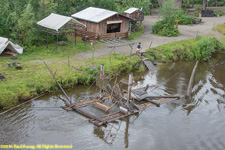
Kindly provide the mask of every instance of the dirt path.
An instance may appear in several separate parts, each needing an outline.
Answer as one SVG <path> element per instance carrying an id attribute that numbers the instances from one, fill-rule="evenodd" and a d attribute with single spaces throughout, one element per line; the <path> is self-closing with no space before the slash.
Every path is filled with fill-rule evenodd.
<path id="1" fill-rule="evenodd" d="M 203 17 L 202 19 L 203 23 L 196 25 L 179 25 L 179 30 L 181 34 L 180 36 L 176 37 L 169 37 L 157 36 L 153 34 L 152 33 L 152 25 L 156 23 L 155 22 L 159 20 L 158 16 L 154 15 L 155 16 L 145 16 L 145 20 L 143 22 L 144 28 L 145 30 L 143 35 L 137 39 L 130 41 L 124 40 L 122 41 L 126 44 L 131 43 L 138 43 L 139 41 L 142 42 L 142 49 L 148 49 L 151 42 L 152 40 L 153 42 L 151 47 L 154 47 L 168 43 L 189 39 L 195 38 L 197 33 L 200 35 L 212 34 L 216 35 L 219 34 L 211 29 L 218 24 L 223 24 L 225 21 L 225 16 L 219 17 Z M 109 53 L 108 49 L 107 49 L 106 45 L 102 45 L 97 47 L 99 48 L 95 50 L 95 56 L 108 55 Z M 88 52 L 84 52 L 78 53 L 74 55 L 74 59 L 86 59 L 92 57 L 92 51 L 86 51 Z M 123 54 L 129 54 L 131 49 L 128 45 L 126 46 L 119 47 L 115 49 L 116 53 Z M 137 44 L 135 44 L 133 52 L 135 52 Z"/>

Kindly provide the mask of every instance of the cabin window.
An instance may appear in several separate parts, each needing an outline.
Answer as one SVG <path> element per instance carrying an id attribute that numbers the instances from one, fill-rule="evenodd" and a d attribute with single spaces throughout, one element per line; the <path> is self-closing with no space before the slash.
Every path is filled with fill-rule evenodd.
<path id="1" fill-rule="evenodd" d="M 107 24 L 107 33 L 111 33 L 120 32 L 121 27 L 121 23 L 116 23 L 114 24 Z"/>

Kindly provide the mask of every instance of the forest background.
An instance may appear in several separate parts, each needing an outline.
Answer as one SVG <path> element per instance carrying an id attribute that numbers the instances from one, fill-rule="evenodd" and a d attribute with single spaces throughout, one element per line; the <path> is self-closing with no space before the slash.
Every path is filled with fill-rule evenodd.
<path id="1" fill-rule="evenodd" d="M 36 45 L 36 36 L 37 27 L 36 22 L 44 18 L 52 13 L 55 13 L 67 16 L 69 16 L 90 6 L 94 7 L 103 8 L 110 10 L 116 11 L 120 13 L 129 8 L 132 7 L 142 8 L 145 14 L 148 14 L 151 6 L 151 0 L 92 0 L 1 0 L 0 7 L 0 35 L 3 37 L 10 38 L 14 42 L 22 45 L 23 46 L 27 46 Z"/>

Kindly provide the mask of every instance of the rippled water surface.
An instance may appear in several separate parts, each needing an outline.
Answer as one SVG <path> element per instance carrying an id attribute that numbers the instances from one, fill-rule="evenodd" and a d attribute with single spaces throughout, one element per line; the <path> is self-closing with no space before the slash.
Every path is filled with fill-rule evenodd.
<path id="1" fill-rule="evenodd" d="M 225 55 L 223 54 L 212 59 L 208 62 L 200 62 L 197 70 L 192 95 L 192 99 L 184 99 L 178 100 L 164 104 L 159 107 L 151 108 L 143 112 L 101 127 L 97 127 L 90 123 L 86 117 L 73 111 L 68 112 L 59 108 L 64 103 L 58 98 L 65 98 L 61 92 L 46 95 L 36 100 L 34 100 L 14 110 L 8 112 L 0 116 L 0 144 L 24 144 L 28 145 L 45 144 L 73 145 L 73 149 L 142 149 L 165 150 L 225 150 L 225 82 Z M 181 94 L 185 94 L 190 76 L 195 62 L 178 61 L 178 62 L 159 65 L 155 72 L 137 73 L 133 73 L 140 86 L 157 84 L 159 87 L 151 91 L 148 95 L 168 95 L 177 93 Z M 87 92 L 88 86 L 78 86 L 73 89 L 67 90 L 68 95 L 75 101 L 88 99 L 94 96 L 99 90 L 93 87 Z M 86 107 L 85 110 L 93 113 L 99 116 L 103 115 L 104 113 L 92 107 Z M 123 78 L 128 78 L 128 75 L 124 75 Z"/>

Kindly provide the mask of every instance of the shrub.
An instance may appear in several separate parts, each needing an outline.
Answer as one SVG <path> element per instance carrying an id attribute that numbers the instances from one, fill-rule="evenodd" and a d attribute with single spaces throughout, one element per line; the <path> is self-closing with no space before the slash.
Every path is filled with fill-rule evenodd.
<path id="1" fill-rule="evenodd" d="M 191 39 L 182 41 L 179 41 L 162 45 L 148 50 L 146 51 L 152 55 L 150 56 L 156 56 L 156 59 L 159 61 L 168 61 L 185 60 L 183 59 L 190 60 L 198 60 L 196 59 L 203 60 L 208 60 L 211 56 L 214 53 L 219 52 L 223 49 L 224 49 L 222 42 L 221 42 L 215 38 L 202 37 L 200 36 L 195 39 Z M 148 56 L 148 54 L 146 54 L 144 55 Z"/>
<path id="2" fill-rule="evenodd" d="M 198 17 L 201 10 L 202 9 L 198 8 L 194 10 L 193 15 L 197 17 Z"/>
<path id="3" fill-rule="evenodd" d="M 178 36 L 180 34 L 178 30 L 178 29 L 175 28 L 175 25 L 168 22 L 165 21 L 167 20 L 162 20 L 157 22 L 155 22 L 157 23 L 153 25 L 152 28 L 153 33 L 157 35 L 172 37 L 173 36 Z"/>
<path id="4" fill-rule="evenodd" d="M 215 10 L 214 13 L 215 16 L 219 16 L 217 15 L 221 16 L 225 15 L 225 12 L 220 10 Z"/>
<path id="5" fill-rule="evenodd" d="M 197 44 L 193 47 L 193 51 L 195 59 L 198 60 L 204 60 L 204 61 L 208 60 L 211 56 L 211 55 L 217 51 L 220 51 L 222 48 L 222 43 L 218 40 L 215 38 L 201 37 Z"/>
<path id="6" fill-rule="evenodd" d="M 176 15 L 175 16 L 177 17 L 174 17 L 178 20 L 180 20 L 179 23 L 179 24 L 184 25 L 192 24 L 193 22 L 194 17 L 193 19 L 193 17 L 185 13 L 184 14 L 184 10 L 180 9 L 176 11 Z"/>

